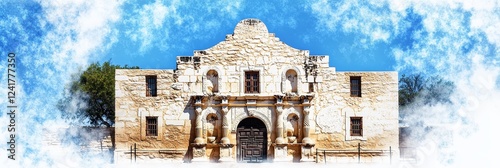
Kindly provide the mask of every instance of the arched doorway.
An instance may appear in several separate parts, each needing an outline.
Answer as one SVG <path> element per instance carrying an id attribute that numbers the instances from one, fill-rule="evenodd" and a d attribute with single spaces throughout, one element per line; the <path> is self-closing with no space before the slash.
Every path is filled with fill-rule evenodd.
<path id="1" fill-rule="evenodd" d="M 267 158 L 267 130 L 265 124 L 260 119 L 254 118 L 246 118 L 239 123 L 237 129 L 237 158 L 238 162 L 264 162 Z"/>

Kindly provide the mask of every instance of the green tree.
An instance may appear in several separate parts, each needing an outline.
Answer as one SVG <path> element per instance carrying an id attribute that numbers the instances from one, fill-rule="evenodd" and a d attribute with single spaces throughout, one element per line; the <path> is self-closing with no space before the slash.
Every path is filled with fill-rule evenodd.
<path id="1" fill-rule="evenodd" d="M 400 106 L 404 106 L 413 102 L 414 102 L 417 97 L 421 94 L 425 87 L 425 83 L 426 81 L 423 76 L 424 75 L 418 74 L 413 74 L 408 76 L 404 75 L 403 74 L 399 81 L 399 104 Z"/>
<path id="2" fill-rule="evenodd" d="M 421 74 L 412 74 L 407 76 L 403 74 L 399 81 L 399 102 L 400 116 L 403 118 L 410 113 L 415 112 L 413 107 L 420 107 L 418 106 L 428 105 L 432 106 L 438 103 L 451 103 L 450 97 L 455 88 L 454 83 L 446 80 L 439 76 L 435 76 L 427 77 Z"/>
<path id="3" fill-rule="evenodd" d="M 426 77 L 421 74 L 412 74 L 408 76 L 404 75 L 403 74 L 399 81 L 399 102 L 400 108 L 410 104 L 415 103 L 422 103 L 427 105 L 431 105 L 437 103 L 445 103 L 450 102 L 449 98 L 455 88 L 454 83 L 446 80 L 439 76 Z"/>
<path id="4" fill-rule="evenodd" d="M 427 80 L 428 82 L 426 83 L 428 83 L 425 90 L 424 99 L 424 103 L 427 104 L 433 105 L 437 103 L 451 103 L 450 97 L 454 90 L 455 90 L 455 86 L 453 82 L 449 81 L 446 80 L 440 77 L 435 76 Z"/>
<path id="5" fill-rule="evenodd" d="M 58 102 L 58 108 L 62 113 L 63 117 L 74 122 L 80 122 L 80 124 L 89 124 L 93 126 L 103 126 L 110 127 L 114 124 L 115 112 L 115 69 L 138 69 L 137 65 L 133 67 L 126 66 L 113 65 L 108 61 L 102 64 L 98 63 L 93 63 L 84 71 L 80 74 L 75 74 L 73 77 L 74 81 L 70 84 L 68 89 L 66 90 L 65 97 Z"/>

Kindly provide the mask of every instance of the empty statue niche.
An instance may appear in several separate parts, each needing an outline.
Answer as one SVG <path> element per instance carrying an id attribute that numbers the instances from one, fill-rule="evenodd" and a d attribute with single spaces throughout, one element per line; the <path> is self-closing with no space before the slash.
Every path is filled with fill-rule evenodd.
<path id="1" fill-rule="evenodd" d="M 218 118 L 216 114 L 212 113 L 210 114 L 208 114 L 206 120 L 206 125 L 207 139 L 208 143 L 215 143 L 217 139 L 219 131 L 218 126 Z"/>
<path id="2" fill-rule="evenodd" d="M 205 90 L 207 94 L 212 94 L 217 93 L 219 92 L 218 81 L 219 79 L 217 71 L 213 70 L 209 70 L 211 71 L 208 71 L 205 77 Z"/>
<path id="3" fill-rule="evenodd" d="M 288 140 L 289 143 L 295 143 L 298 136 L 299 128 L 299 117 L 295 114 L 292 113 L 287 116 L 286 125 L 286 133 Z"/>
<path id="4" fill-rule="evenodd" d="M 285 76 L 283 80 L 283 93 L 293 95 L 297 95 L 297 82 L 298 84 L 297 76 L 297 72 L 294 71 L 296 70 L 291 70 L 286 71 Z"/>
<path id="5" fill-rule="evenodd" d="M 291 70 L 291 69 L 287 71 L 286 70 L 285 76 L 283 80 L 283 93 L 287 94 L 296 95 L 297 95 L 297 85 L 298 83 L 297 74 L 295 70 Z"/>

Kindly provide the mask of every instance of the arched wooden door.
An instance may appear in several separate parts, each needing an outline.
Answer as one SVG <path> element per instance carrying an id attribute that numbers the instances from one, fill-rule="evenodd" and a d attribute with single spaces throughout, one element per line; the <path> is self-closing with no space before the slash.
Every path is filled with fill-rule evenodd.
<path id="1" fill-rule="evenodd" d="M 267 130 L 264 123 L 260 120 L 256 118 L 247 118 L 243 120 L 238 124 L 237 133 L 237 156 L 238 162 L 264 162 L 267 158 Z"/>

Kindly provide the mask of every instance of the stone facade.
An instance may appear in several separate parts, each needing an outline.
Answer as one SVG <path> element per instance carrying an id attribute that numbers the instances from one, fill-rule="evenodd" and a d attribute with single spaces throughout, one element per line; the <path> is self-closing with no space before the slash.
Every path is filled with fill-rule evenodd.
<path id="1" fill-rule="evenodd" d="M 329 67 L 329 56 L 309 56 L 309 51 L 295 49 L 285 44 L 268 31 L 264 23 L 256 19 L 244 19 L 237 24 L 233 34 L 227 35 L 225 40 L 208 49 L 194 52 L 193 56 L 178 56 L 176 70 L 124 69 L 116 69 L 115 84 L 116 107 L 115 130 L 116 139 L 115 162 L 129 162 L 132 156 L 130 152 L 132 146 L 136 146 L 135 156 L 138 161 L 173 161 L 186 162 L 209 161 L 215 162 L 226 161 L 232 162 L 261 161 L 315 161 L 317 149 L 356 150 L 359 144 L 365 149 L 381 150 L 398 149 L 398 72 L 337 72 L 334 67 Z M 327 157 L 344 157 L 349 162 L 354 156 L 348 152 L 341 155 L 330 155 Z M 361 157 L 371 159 L 380 157 L 372 154 L 368 154 Z M 352 79 L 360 81 L 359 85 L 353 83 Z"/>

